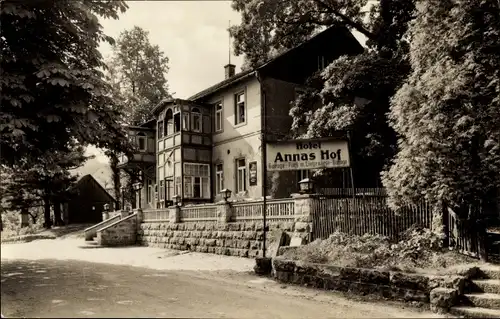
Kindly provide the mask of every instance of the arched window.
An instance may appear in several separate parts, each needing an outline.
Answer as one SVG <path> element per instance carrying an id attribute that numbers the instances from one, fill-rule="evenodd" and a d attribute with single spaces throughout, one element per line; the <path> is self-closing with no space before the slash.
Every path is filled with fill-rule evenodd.
<path id="1" fill-rule="evenodd" d="M 157 126 L 157 135 L 158 139 L 161 139 L 164 135 L 164 130 L 165 130 L 164 126 L 165 112 L 162 112 L 159 117 L 158 119 Z"/>
<path id="2" fill-rule="evenodd" d="M 202 130 L 202 116 L 200 111 L 198 108 L 194 108 L 191 110 L 191 114 L 192 120 L 191 118 L 192 126 L 192 130 L 195 132 L 201 132 Z"/>
<path id="3" fill-rule="evenodd" d="M 173 113 L 171 109 L 168 109 L 166 113 L 165 120 L 166 124 L 165 129 L 165 135 L 170 135 L 174 133 L 174 126 Z"/>
<path id="4" fill-rule="evenodd" d="M 147 149 L 147 136 L 143 133 L 142 132 L 137 134 L 137 139 L 136 137 L 137 142 L 138 150 L 142 152 L 145 152 Z"/>

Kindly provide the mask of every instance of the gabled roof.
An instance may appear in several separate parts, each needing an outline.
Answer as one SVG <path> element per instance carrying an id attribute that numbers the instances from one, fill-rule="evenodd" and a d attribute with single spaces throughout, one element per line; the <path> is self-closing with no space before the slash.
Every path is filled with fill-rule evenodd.
<path id="1" fill-rule="evenodd" d="M 233 76 L 218 83 L 192 96 L 187 99 L 190 100 L 194 101 L 204 97 L 232 84 L 247 78 L 253 75 L 256 71 L 267 63 L 265 63 L 256 68 L 238 73 Z"/>
<path id="2" fill-rule="evenodd" d="M 344 31 L 348 33 L 353 39 L 354 37 L 346 27 L 341 26 L 333 25 L 318 33 L 314 35 L 306 41 L 292 48 L 288 49 L 269 60 L 262 63 L 253 69 L 241 72 L 210 87 L 188 98 L 188 100 L 196 101 L 216 92 L 216 91 L 245 79 L 255 74 L 260 70 L 264 68 L 293 51 L 300 48 L 329 31 L 335 29 Z"/>
<path id="3" fill-rule="evenodd" d="M 91 174 L 87 174 L 78 178 L 76 182 L 73 186 L 73 188 L 75 188 L 81 183 L 87 180 L 93 180 L 94 183 L 98 185 L 98 189 L 99 188 L 112 200 L 116 202 L 117 200 L 100 184 Z"/>

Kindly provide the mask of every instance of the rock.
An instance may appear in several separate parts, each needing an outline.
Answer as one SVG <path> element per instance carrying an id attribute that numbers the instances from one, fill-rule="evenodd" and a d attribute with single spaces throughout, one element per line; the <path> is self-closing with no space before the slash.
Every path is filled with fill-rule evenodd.
<path id="1" fill-rule="evenodd" d="M 458 293 L 457 289 L 449 288 L 444 288 L 438 287 L 440 288 L 435 288 L 431 290 L 430 294 L 430 298 L 431 310 L 439 312 L 446 311 L 456 304 L 458 300 Z"/>
<path id="2" fill-rule="evenodd" d="M 364 283 L 368 283 L 380 285 L 388 285 L 390 282 L 390 276 L 389 272 L 379 271 L 380 270 L 364 269 L 360 269 L 359 275 L 360 281 Z"/>
<path id="3" fill-rule="evenodd" d="M 308 232 L 310 228 L 309 223 L 305 222 L 296 222 L 295 225 L 295 231 L 298 232 Z"/>
<path id="4" fill-rule="evenodd" d="M 267 257 L 273 258 L 277 256 L 279 248 L 285 243 L 286 239 L 286 233 L 281 230 L 274 230 L 267 233 L 268 248 L 266 254 Z"/>
<path id="5" fill-rule="evenodd" d="M 419 275 L 409 274 L 398 272 L 390 272 L 390 284 L 395 287 L 415 290 L 426 291 L 428 290 L 429 282 L 429 278 L 425 276 Z"/>
<path id="6" fill-rule="evenodd" d="M 254 267 L 254 272 L 258 275 L 268 275 L 271 273 L 272 267 L 272 258 L 260 257 L 255 258 L 256 264 Z"/>
<path id="7" fill-rule="evenodd" d="M 293 236 L 291 239 L 290 243 L 290 247 L 296 247 L 304 245 L 306 243 L 305 239 L 299 236 Z"/>

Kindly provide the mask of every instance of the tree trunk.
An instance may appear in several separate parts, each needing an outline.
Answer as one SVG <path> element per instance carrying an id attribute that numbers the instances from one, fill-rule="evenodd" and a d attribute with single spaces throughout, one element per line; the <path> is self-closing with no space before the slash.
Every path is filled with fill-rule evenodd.
<path id="1" fill-rule="evenodd" d="M 110 156 L 110 166 L 112 173 L 112 179 L 114 192 L 116 203 L 116 210 L 120 210 L 121 196 L 121 192 L 120 190 L 121 186 L 120 171 L 117 167 L 119 162 L 119 160 L 116 154 L 112 153 Z"/>
<path id="2" fill-rule="evenodd" d="M 58 201 L 57 200 L 54 204 L 54 215 L 55 225 L 58 226 L 63 226 L 64 224 L 64 222 L 62 218 L 61 209 L 61 203 Z"/>
<path id="3" fill-rule="evenodd" d="M 33 213 L 28 213 L 32 220 L 33 224 L 36 224 L 37 220 L 37 216 L 32 214 Z"/>
<path id="4" fill-rule="evenodd" d="M 50 229 L 52 225 L 50 213 L 50 201 L 47 197 L 43 199 L 44 203 L 44 222 L 43 227 L 47 229 Z"/>

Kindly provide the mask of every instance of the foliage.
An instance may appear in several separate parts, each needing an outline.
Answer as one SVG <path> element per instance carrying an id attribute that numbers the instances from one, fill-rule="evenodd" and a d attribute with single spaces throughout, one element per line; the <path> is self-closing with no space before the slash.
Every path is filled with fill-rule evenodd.
<path id="1" fill-rule="evenodd" d="M 411 39 L 409 54 L 412 70 L 408 78 L 392 99 L 390 114 L 391 125 L 399 135 L 399 151 L 391 168 L 384 175 L 384 183 L 389 191 L 391 205 L 396 206 L 417 200 L 423 196 L 432 203 L 446 202 L 464 217 L 468 215 L 469 205 L 482 207 L 483 211 L 492 209 L 500 187 L 500 50 L 500 8 L 498 2 L 482 0 L 439 0 L 419 2 L 417 16 L 405 36 Z"/>
<path id="2" fill-rule="evenodd" d="M 111 169 L 112 177 L 111 175 L 113 189 L 114 191 L 114 198 L 119 202 L 120 202 L 121 194 L 121 180 L 120 169 L 118 168 L 119 160 L 117 155 L 115 154 L 110 154 L 109 159 L 109 164 Z"/>
<path id="3" fill-rule="evenodd" d="M 365 0 L 287 0 L 283 1 L 265 0 L 246 1 L 233 0 L 233 7 L 242 14 L 242 22 L 240 26 L 235 26 L 230 30 L 235 41 L 235 54 L 245 54 L 248 63 L 255 66 L 271 57 L 273 51 L 280 51 L 295 46 L 328 27 L 336 25 L 343 25 L 360 32 L 368 38 L 366 51 L 358 56 L 345 56 L 334 61 L 319 74 L 314 74 L 308 83 L 309 89 L 293 102 L 290 114 L 294 119 L 292 130 L 294 137 L 319 137 L 330 136 L 333 131 L 342 130 L 351 130 L 352 147 L 355 151 L 354 165 L 369 160 L 374 171 L 378 174 L 394 155 L 396 147 L 396 138 L 394 130 L 388 126 L 386 115 L 389 109 L 390 98 L 399 87 L 409 71 L 408 63 L 404 57 L 408 46 L 404 36 L 409 21 L 413 18 L 414 0 L 379 0 L 367 13 L 365 9 L 369 2 Z"/>
<path id="4" fill-rule="evenodd" d="M 31 234 L 35 234 L 43 229 L 42 224 L 40 219 L 30 220 L 28 226 L 21 228 L 20 221 L 20 217 L 18 212 L 9 211 L 2 214 L 2 223 L 3 225 L 2 238 L 6 238 Z M 32 216 L 36 216 L 40 215 L 39 208 L 31 208 L 28 213 Z"/>
<path id="5" fill-rule="evenodd" d="M 36 206 L 40 206 L 43 201 L 47 205 L 50 203 L 56 204 L 65 200 L 71 196 L 71 187 L 78 178 L 71 175 L 69 171 L 82 165 L 89 158 L 84 155 L 84 147 L 72 144 L 64 151 L 60 150 L 51 152 L 40 157 L 37 163 L 29 166 L 17 166 L 10 168 L 7 173 L 11 176 L 9 182 L 5 185 L 3 197 L 6 200 L 7 208 L 11 210 L 27 210 L 31 207 Z M 50 211 L 46 211 L 45 214 L 46 223 L 50 215 Z M 50 205 L 44 209 L 50 209 Z"/>
<path id="6" fill-rule="evenodd" d="M 467 262 L 466 258 L 461 259 L 453 254 L 443 254 L 442 245 L 442 237 L 427 229 L 415 225 L 403 233 L 401 240 L 393 244 L 388 238 L 377 235 L 366 234 L 362 236 L 355 236 L 337 232 L 333 234 L 326 240 L 317 240 L 305 246 L 298 247 L 294 250 L 287 250 L 282 257 L 297 260 L 301 260 L 316 263 L 327 263 L 345 267 L 376 268 L 391 270 L 402 270 L 410 272 L 414 271 L 418 268 L 444 268 L 452 265 L 456 262 Z"/>
<path id="7" fill-rule="evenodd" d="M 130 30 L 126 30 L 121 33 L 113 47 L 113 56 L 111 60 L 108 64 L 109 70 L 108 77 L 112 84 L 115 90 L 115 97 L 120 103 L 125 115 L 124 119 L 126 123 L 136 125 L 141 124 L 150 119 L 152 110 L 162 99 L 170 97 L 166 77 L 168 70 L 168 59 L 160 49 L 158 45 L 152 45 L 149 40 L 149 33 L 140 27 L 136 26 Z"/>
<path id="8" fill-rule="evenodd" d="M 117 112 L 110 94 L 110 86 L 105 82 L 101 69 L 106 67 L 98 50 L 101 41 L 112 42 L 111 38 L 103 34 L 97 16 L 118 19 L 118 12 L 124 12 L 127 7 L 124 1 L 89 1 L 85 0 L 59 1 L 41 0 L 39 1 L 1 1 L 1 14 L 2 25 L 0 41 L 2 52 L 1 59 L 1 76 L 0 146 L 2 150 L 1 163 L 11 166 L 20 162 L 24 164 L 36 162 L 39 157 L 53 150 L 64 150 L 71 139 L 75 139 L 82 145 L 91 144 L 103 148 L 122 150 L 126 142 L 121 128 L 117 121 Z"/>
<path id="9" fill-rule="evenodd" d="M 244 54 L 249 63 L 253 66 L 265 61 L 270 57 L 273 51 L 281 51 L 298 45 L 323 28 L 329 26 L 340 23 L 347 24 L 358 29 L 365 34 L 371 35 L 361 23 L 362 17 L 361 9 L 367 4 L 367 0 L 286 0 L 282 1 L 268 0 L 233 0 L 231 7 L 242 14 L 242 23 L 238 26 L 231 27 L 230 31 L 234 41 L 235 55 Z"/>

